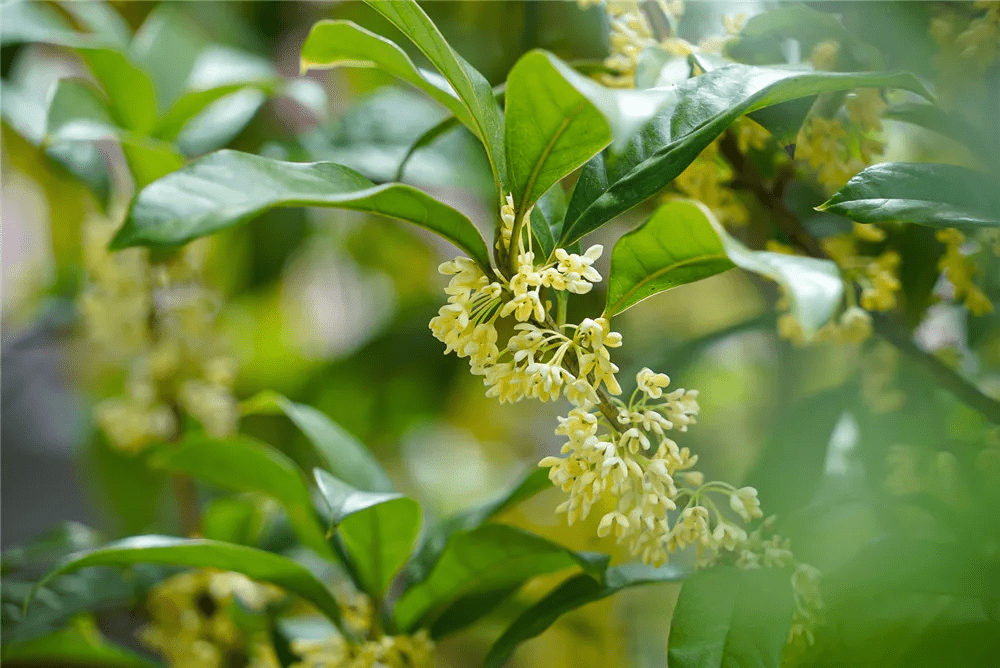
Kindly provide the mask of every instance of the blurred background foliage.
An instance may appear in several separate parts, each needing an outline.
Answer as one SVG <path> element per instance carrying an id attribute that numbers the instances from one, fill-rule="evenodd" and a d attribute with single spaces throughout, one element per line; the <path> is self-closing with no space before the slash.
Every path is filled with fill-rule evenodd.
<path id="1" fill-rule="evenodd" d="M 670 374 L 674 384 L 701 390 L 701 422 L 684 443 L 701 456 L 708 476 L 755 486 L 800 559 L 828 574 L 828 619 L 820 638 L 817 665 L 888 666 L 993 665 L 1000 653 L 1000 433 L 889 344 L 795 346 L 776 336 L 773 287 L 736 270 L 654 297 L 617 318 L 624 374 L 647 365 Z M 240 369 L 232 391 L 240 399 L 271 389 L 322 410 L 370 447 L 403 490 L 439 516 L 490 497 L 555 448 L 550 406 L 525 403 L 501 407 L 431 335 L 426 325 L 442 301 L 436 266 L 453 254 L 443 241 L 398 223 L 359 214 L 323 210 L 280 209 L 210 239 L 205 280 L 223 296 L 219 323 Z M 93 403 L 121 386 L 123 374 L 90 364 L 73 305 L 85 282 L 83 226 L 93 211 L 120 211 L 131 185 L 115 141 L 46 143 L 44 113 L 57 78 L 88 76 L 84 64 L 65 49 L 5 30 L 3 48 L 3 527 L 4 569 L 17 568 L 16 547 L 42 532 L 75 532 L 71 544 L 94 540 L 61 522 L 79 520 L 112 537 L 175 524 L 166 475 L 150 472 L 139 457 L 109 447 L 90 418 Z M 183 128 L 176 145 L 189 158 L 223 146 L 290 160 L 328 160 L 350 166 L 376 181 L 390 180 L 412 141 L 444 117 L 442 109 L 374 69 L 341 69 L 298 77 L 299 50 L 310 25 L 322 18 L 348 18 L 396 40 L 395 28 L 359 2 L 124 2 L 33 4 L 59 22 L 135 37 L 163 106 L 179 98 L 196 66 L 261 68 L 281 85 L 240 88 Z M 941 71 L 941 48 L 931 33 L 935 17 L 974 15 L 971 3 L 897 2 L 815 2 L 805 7 L 841 19 L 843 34 L 773 27 L 730 43 L 730 56 L 756 65 L 804 58 L 820 43 L 839 35 L 846 68 L 903 68 L 939 85 L 955 115 L 984 131 L 996 147 L 997 63 L 986 70 L 987 87 L 965 86 L 955 73 Z M 598 70 L 611 45 L 604 10 L 570 2 L 426 2 L 425 9 L 451 44 L 496 85 L 523 52 L 539 47 Z M 569 614 L 515 655 L 516 666 L 660 666 L 676 584 L 622 593 Z M 906 227 L 902 281 L 914 315 L 934 301 L 916 330 L 917 341 L 995 396 L 1000 395 L 1000 315 L 971 316 L 964 306 L 941 302 L 936 267 L 943 247 L 926 228 Z M 491 220 L 491 178 L 483 150 L 463 129 L 414 154 L 403 176 L 478 220 Z M 942 133 L 887 119 L 883 131 L 886 159 L 981 165 L 984 160 Z M 615 551 L 594 533 L 599 512 L 583 527 L 568 528 L 552 511 L 560 494 L 550 490 L 503 518 L 578 549 Z M 721 17 L 777 9 L 772 2 L 688 2 L 675 33 L 693 43 L 724 33 Z M 243 417 L 240 429 L 280 448 L 310 471 L 310 449 L 289 421 L 269 414 Z M 438 665 L 476 665 L 509 607 L 441 646 Z M 137 614 L 111 608 L 96 615 L 101 631 L 129 645 Z M 805 212 L 825 198 L 821 186 L 802 178 L 784 193 L 787 208 Z M 1000 260 L 987 252 L 979 287 L 995 302 L 1000 295 Z M 634 211 L 595 235 L 595 242 L 616 238 L 643 218 Z M 523 607 L 557 583 L 543 578 L 505 606 Z M 237 501 L 219 501 L 205 519 L 243 513 Z M 755 224 L 770 213 L 735 188 Z M 604 295 L 592 293 L 591 311 L 598 312 Z"/>

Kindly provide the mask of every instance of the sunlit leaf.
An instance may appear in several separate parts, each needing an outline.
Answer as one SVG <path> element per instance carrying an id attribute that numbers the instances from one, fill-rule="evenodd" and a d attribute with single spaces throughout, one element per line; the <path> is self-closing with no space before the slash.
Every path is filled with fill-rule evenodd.
<path id="1" fill-rule="evenodd" d="M 426 579 L 411 586 L 398 601 L 395 612 L 398 626 L 404 630 L 409 630 L 422 621 L 430 621 L 456 600 L 477 592 L 493 591 L 521 583 L 535 576 L 580 566 L 599 577 L 607 563 L 607 555 L 591 555 L 574 552 L 538 536 L 510 526 L 495 524 L 489 524 L 470 531 L 453 534 L 435 566 Z"/>
<path id="2" fill-rule="evenodd" d="M 562 615 L 587 604 L 607 597 L 627 588 L 650 584 L 680 581 L 688 575 L 688 568 L 672 565 L 657 567 L 647 566 L 640 563 L 630 563 L 607 568 L 603 584 L 587 574 L 577 575 L 565 581 L 518 617 L 491 647 L 484 662 L 485 668 L 499 668 L 511 657 L 519 644 L 539 635 L 547 629 Z"/>
<path id="3" fill-rule="evenodd" d="M 612 138 L 609 125 L 600 112 L 559 73 L 546 53 L 534 50 L 522 57 L 509 74 L 506 96 L 506 135 L 507 161 L 515 208 L 519 216 L 523 216 L 542 194 L 610 143 Z"/>
<path id="4" fill-rule="evenodd" d="M 174 472 L 184 473 L 218 486 L 237 491 L 262 493 L 278 501 L 287 513 L 289 521 L 302 543 L 327 558 L 333 558 L 333 553 L 324 537 L 324 533 L 314 513 L 308 488 L 301 472 L 287 456 L 270 446 L 247 437 L 239 436 L 223 439 L 216 439 L 194 436 L 179 444 L 164 448 L 154 456 L 154 464 Z"/>
<path id="5" fill-rule="evenodd" d="M 788 635 L 794 604 L 789 571 L 776 568 L 743 570 L 730 567 L 716 567 L 697 572 L 685 581 L 673 615 L 668 643 L 668 660 L 672 668 L 727 668 L 734 665 L 743 668 L 779 668 Z"/>
<path id="6" fill-rule="evenodd" d="M 411 553 L 420 528 L 420 508 L 415 500 L 397 493 L 369 492 L 357 490 L 319 468 L 314 470 L 316 481 L 332 513 L 332 520 L 337 527 L 337 533 L 366 591 L 375 598 L 381 598 Z"/>
<path id="7" fill-rule="evenodd" d="M 202 568 L 212 568 L 241 573 L 252 579 L 276 585 L 312 604 L 339 627 L 340 617 L 338 604 L 329 591 L 310 571 L 291 560 L 279 555 L 249 547 L 202 539 L 184 539 L 166 536 L 144 535 L 127 538 L 91 551 L 73 554 L 50 571 L 36 586 L 36 591 L 58 574 L 93 566 L 126 566 L 143 563 L 155 563 Z"/>
<path id="8" fill-rule="evenodd" d="M 376 213 L 414 223 L 439 234 L 454 243 L 485 267 L 490 267 L 485 244 L 474 225 L 464 215 L 415 188 L 400 184 L 375 185 L 353 170 L 331 163 L 291 163 L 224 149 L 195 161 L 144 188 L 135 199 L 126 221 L 111 244 L 117 249 L 138 245 L 163 245 L 178 244 L 234 226 L 273 208 L 291 206 L 323 206 Z"/>
<path id="9" fill-rule="evenodd" d="M 605 315 L 612 316 L 621 312 L 645 298 L 662 291 L 711 276 L 734 267 L 713 225 L 711 212 L 698 202 L 691 200 L 675 200 L 663 205 L 637 229 L 621 237 L 612 251 Z"/>
<path id="10" fill-rule="evenodd" d="M 915 223 L 937 227 L 968 226 L 1000 226 L 1000 180 L 982 173 L 952 165 L 928 163 L 882 163 L 867 168 L 855 176 L 818 209 L 838 214 L 863 223 L 898 221 Z"/>
<path id="11" fill-rule="evenodd" d="M 79 50 L 83 58 L 108 97 L 110 110 L 113 118 L 124 128 L 143 135 L 149 134 L 155 125 L 158 114 L 156 94 L 150 77 L 121 52 L 105 48 L 88 48 Z"/>
<path id="12" fill-rule="evenodd" d="M 321 411 L 308 405 L 293 402 L 278 393 L 266 391 L 258 394 L 246 402 L 242 408 L 244 414 L 255 413 L 284 413 L 303 433 L 314 447 L 325 468 L 337 477 L 360 490 L 374 492 L 394 492 L 392 483 L 382 466 L 367 448 L 353 436 Z"/>
<path id="13" fill-rule="evenodd" d="M 572 196 L 559 245 L 572 242 L 654 195 L 687 167 L 705 147 L 742 115 L 770 106 L 824 92 L 862 87 L 890 87 L 923 92 L 923 88 L 913 76 L 907 73 L 836 73 L 777 67 L 754 67 L 737 64 L 729 64 L 686 81 L 677 87 L 677 104 L 665 106 L 633 139 L 620 156 L 598 155 L 585 166 Z"/>

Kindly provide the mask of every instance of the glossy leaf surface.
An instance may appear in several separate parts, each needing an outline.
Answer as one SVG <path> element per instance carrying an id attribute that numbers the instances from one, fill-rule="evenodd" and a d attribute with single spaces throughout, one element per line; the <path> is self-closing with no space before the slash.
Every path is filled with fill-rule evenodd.
<path id="1" fill-rule="evenodd" d="M 397 493 L 368 492 L 355 489 L 321 469 L 316 469 L 314 473 L 321 492 L 332 512 L 332 520 L 356 571 L 366 590 L 374 597 L 381 598 L 411 553 L 420 528 L 420 508 L 415 500 Z"/>
<path id="2" fill-rule="evenodd" d="M 435 232 L 456 244 L 485 267 L 489 266 L 486 246 L 474 225 L 464 215 L 415 188 L 400 184 L 375 185 L 353 170 L 331 163 L 291 163 L 224 149 L 193 162 L 147 186 L 135 199 L 125 224 L 111 243 L 117 249 L 139 245 L 165 245 L 178 244 L 234 226 L 270 209 L 286 206 L 323 206 L 376 213 L 414 223 Z"/>
<path id="3" fill-rule="evenodd" d="M 705 147 L 741 116 L 759 109 L 824 92 L 870 86 L 893 87 L 922 92 L 923 88 L 912 75 L 905 73 L 832 73 L 798 69 L 730 64 L 685 81 L 677 87 L 677 104 L 666 106 L 635 136 L 620 156 L 600 155 L 591 160 L 582 172 L 572 197 L 560 241 L 560 246 L 572 242 L 654 195 L 687 167 Z"/>
<path id="4" fill-rule="evenodd" d="M 676 200 L 663 205 L 640 227 L 620 238 L 612 252 L 605 315 L 612 316 L 621 312 L 645 298 L 662 291 L 711 276 L 734 267 L 713 225 L 711 212 L 698 202 L 691 200 Z"/>
<path id="5" fill-rule="evenodd" d="M 730 567 L 715 567 L 698 572 L 685 581 L 673 615 L 668 646 L 668 659 L 672 668 L 721 668 L 735 666 L 742 668 L 778 668 L 788 635 L 794 603 L 789 573 L 783 569 L 769 568 L 742 570 Z"/>
<path id="6" fill-rule="evenodd" d="M 982 173 L 952 165 L 928 163 L 882 163 L 867 168 L 855 176 L 818 209 L 842 215 L 862 223 L 897 221 L 916 223 L 936 227 L 966 226 L 973 227 L 1000 225 L 1000 180 Z"/>

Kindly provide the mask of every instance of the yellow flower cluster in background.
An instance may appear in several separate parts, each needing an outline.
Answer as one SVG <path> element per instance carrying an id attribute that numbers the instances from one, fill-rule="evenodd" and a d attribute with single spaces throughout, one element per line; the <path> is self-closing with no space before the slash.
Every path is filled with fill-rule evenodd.
<path id="1" fill-rule="evenodd" d="M 238 412 L 231 388 L 238 370 L 216 328 L 216 317 L 221 305 L 221 298 L 203 284 L 202 276 L 209 239 L 190 243 L 162 262 L 152 262 L 146 249 L 130 249 L 110 254 L 107 247 L 116 227 L 110 220 L 95 216 L 84 224 L 84 258 L 88 282 L 78 301 L 93 356 L 125 370 L 124 394 L 101 401 L 94 411 L 97 422 L 115 447 L 135 453 L 152 442 L 172 439 L 177 435 L 183 415 L 194 417 L 211 436 L 223 437 L 236 432 Z"/>
<path id="2" fill-rule="evenodd" d="M 953 227 L 937 231 L 936 236 L 945 246 L 945 251 L 939 262 L 939 268 L 954 288 L 954 300 L 962 301 L 972 314 L 978 316 L 993 312 L 993 305 L 987 297 L 972 281 L 978 269 L 974 262 L 962 252 L 962 247 L 966 241 L 965 235 Z"/>
<path id="3" fill-rule="evenodd" d="M 275 587 L 254 582 L 239 573 L 209 570 L 197 570 L 180 573 L 161 582 L 148 595 L 146 603 L 151 621 L 139 631 L 140 642 L 165 658 L 170 668 L 225 668 L 241 658 L 257 665 L 271 653 L 269 635 L 262 633 L 249 637 L 236 625 L 230 607 L 239 604 L 252 611 L 261 612 L 269 603 L 283 599 L 285 594 Z"/>
<path id="4" fill-rule="evenodd" d="M 139 631 L 139 639 L 146 646 L 163 656 L 170 668 L 226 668 L 232 665 L 246 665 L 252 668 L 281 668 L 270 635 L 265 631 L 250 633 L 241 630 L 235 619 L 233 606 L 239 605 L 251 614 L 260 614 L 270 604 L 283 601 L 287 596 L 277 587 L 255 582 L 238 573 L 205 569 L 185 572 L 168 578 L 157 585 L 146 599 L 150 622 Z M 315 640 L 293 639 L 289 646 L 298 659 L 291 668 L 433 668 L 434 644 L 424 630 L 413 635 L 383 636 L 375 632 L 374 608 L 368 596 L 345 588 L 337 593 L 344 627 L 362 641 L 353 641 L 338 634 Z"/>
<path id="5" fill-rule="evenodd" d="M 805 162 L 818 182 L 831 194 L 841 187 L 854 175 L 877 160 L 884 147 L 878 135 L 882 131 L 881 116 L 887 106 L 878 89 L 861 89 L 848 95 L 843 107 L 845 113 L 832 117 L 825 117 L 817 113 L 811 113 L 802 126 L 796 141 L 795 158 Z M 816 70 L 835 71 L 838 67 L 840 45 L 835 41 L 829 40 L 816 44 L 808 59 Z"/>

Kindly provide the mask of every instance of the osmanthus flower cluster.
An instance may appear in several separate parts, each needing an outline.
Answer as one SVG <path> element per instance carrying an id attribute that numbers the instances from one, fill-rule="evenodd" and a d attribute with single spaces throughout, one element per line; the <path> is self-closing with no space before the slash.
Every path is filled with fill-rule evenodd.
<path id="1" fill-rule="evenodd" d="M 95 418 L 113 446 L 133 453 L 156 441 L 169 440 L 177 436 L 181 412 L 191 416 L 210 434 L 219 438 L 235 433 L 239 413 L 231 389 L 238 369 L 217 330 L 216 322 L 221 300 L 202 280 L 208 241 L 187 244 L 172 257 L 154 263 L 145 249 L 131 249 L 111 254 L 106 246 L 116 228 L 111 220 L 96 216 L 84 224 L 84 249 L 88 283 L 78 301 L 91 352 L 87 359 L 98 359 L 125 370 L 124 393 L 105 399 L 95 409 Z"/>
<path id="2" fill-rule="evenodd" d="M 469 358 L 471 372 L 482 377 L 488 394 L 502 402 L 518 402 L 526 397 L 549 402 L 565 397 L 573 407 L 560 421 L 555 433 L 566 438 L 560 456 L 546 457 L 539 464 L 550 469 L 550 479 L 569 496 L 556 510 L 565 514 L 569 525 L 588 516 L 595 505 L 607 496 L 614 500 L 614 509 L 602 515 L 597 533 L 602 537 L 612 535 L 646 563 L 663 564 L 672 552 L 694 545 L 706 564 L 721 550 L 737 551 L 748 537 L 741 525 L 762 516 L 756 490 L 747 486 L 739 490 L 723 482 L 705 482 L 702 474 L 693 470 L 698 458 L 669 437 L 694 423 L 699 410 L 697 390 L 668 390 L 669 377 L 645 368 L 637 374 L 637 387 L 627 402 L 619 399 L 623 392 L 611 351 L 623 344 L 606 317 L 586 318 L 579 323 L 557 324 L 549 310 L 559 291 L 587 294 L 602 277 L 593 266 L 604 250 L 597 244 L 581 254 L 557 248 L 544 260 L 536 261 L 530 235 L 519 235 L 514 249 L 512 235 L 516 213 L 510 196 L 500 212 L 502 255 L 516 258 L 510 276 L 498 271 L 488 275 L 475 262 L 463 256 L 441 265 L 440 272 L 452 277 L 446 289 L 448 302 L 430 322 L 432 334 L 446 345 L 446 352 Z M 504 343 L 499 340 L 497 322 L 510 318 L 514 331 Z"/>
<path id="3" fill-rule="evenodd" d="M 138 633 L 140 642 L 163 657 L 171 668 L 225 668 L 231 665 L 245 665 L 251 668 L 279 668 L 283 665 L 279 659 L 271 637 L 264 627 L 238 623 L 234 605 L 244 610 L 242 616 L 263 614 L 268 605 L 287 603 L 287 595 L 277 587 L 256 582 L 238 573 L 208 569 L 180 572 L 159 583 L 148 596 L 146 606 L 151 620 Z M 365 640 L 353 642 L 338 634 L 314 640 L 295 639 L 290 642 L 290 650 L 299 658 L 290 668 L 432 668 L 434 644 L 424 630 L 411 635 L 388 636 L 373 633 L 375 608 L 368 597 L 356 591 L 343 589 L 337 594 L 343 624 L 354 636 Z M 315 614 L 314 610 L 308 609 L 301 612 Z"/>

